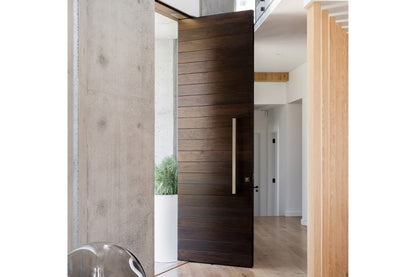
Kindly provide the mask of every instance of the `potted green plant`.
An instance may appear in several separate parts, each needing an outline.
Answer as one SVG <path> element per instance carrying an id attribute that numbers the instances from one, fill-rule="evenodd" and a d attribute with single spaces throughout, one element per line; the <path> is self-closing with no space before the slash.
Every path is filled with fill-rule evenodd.
<path id="1" fill-rule="evenodd" d="M 177 165 L 177 161 L 175 156 L 167 156 L 162 160 L 160 164 L 155 166 L 155 260 L 158 262 L 173 262 L 177 261 L 177 215 L 178 205 L 177 190 L 178 186 Z"/>

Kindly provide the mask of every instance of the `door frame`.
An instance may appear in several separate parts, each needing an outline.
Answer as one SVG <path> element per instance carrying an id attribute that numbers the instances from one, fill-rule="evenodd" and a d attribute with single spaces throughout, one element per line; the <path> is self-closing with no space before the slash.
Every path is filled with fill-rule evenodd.
<path id="1" fill-rule="evenodd" d="M 323 158 L 322 147 L 329 143 L 329 135 L 326 131 L 338 123 L 323 118 L 322 109 L 328 100 L 324 93 L 328 93 L 330 82 L 329 76 L 325 75 L 333 64 L 337 63 L 337 60 L 329 60 L 328 45 L 331 36 L 328 32 L 328 26 L 330 22 L 328 12 L 322 11 L 320 2 L 313 2 L 307 9 L 307 62 L 308 66 L 307 103 L 307 192 L 308 206 L 307 249 L 308 277 L 326 276 L 330 267 L 336 270 L 342 267 L 348 271 L 348 240 L 345 244 L 345 238 L 335 238 L 331 243 L 339 246 L 337 252 L 340 258 L 336 261 L 327 259 L 331 252 L 328 247 L 324 247 L 323 232 L 324 223 L 323 212 L 324 200 L 329 201 L 329 190 L 331 183 L 323 183 L 323 173 L 328 174 L 331 163 L 330 157 L 337 156 L 334 148 L 327 149 Z M 342 193 L 336 196 L 346 201 L 342 203 L 335 201 L 330 208 L 337 210 L 348 210 L 348 186 L 348 179 L 342 183 L 337 183 L 337 186 L 342 188 Z M 348 234 L 348 216 L 344 218 L 331 218 L 333 227 L 330 231 L 336 234 Z M 337 126 L 338 130 L 342 133 L 342 137 L 337 137 L 333 143 L 347 144 L 348 151 L 348 110 L 346 116 L 347 125 Z M 338 163 L 337 168 L 338 175 L 348 176 L 348 158 L 341 163 Z M 344 110 L 335 110 L 334 115 L 346 114 Z M 348 103 L 348 89 L 341 91 L 346 94 L 344 100 Z M 348 70 L 344 76 L 348 80 Z"/>
<path id="2" fill-rule="evenodd" d="M 256 161 L 253 162 L 253 170 L 254 174 L 253 179 L 253 186 L 259 186 L 259 190 L 260 189 L 260 185 L 262 180 L 260 172 L 261 166 L 261 157 L 262 159 L 261 150 L 261 146 L 262 132 L 260 131 L 254 131 L 254 135 L 253 146 L 254 144 L 253 151 L 253 160 L 255 155 L 259 156 L 258 157 L 258 169 L 256 173 L 255 171 L 256 165 Z M 258 201 L 257 199 L 258 209 L 258 215 L 254 214 L 255 204 L 254 206 L 256 196 L 254 187 L 253 188 L 253 207 L 254 205 L 253 212 L 254 216 L 260 216 L 261 214 L 261 191 L 257 193 Z M 256 137 L 258 137 L 257 141 L 258 147 L 256 147 Z M 257 178 L 258 178 L 258 182 L 256 185 L 255 180 Z"/>
<path id="3" fill-rule="evenodd" d="M 327 24 L 322 24 L 324 19 L 329 21 L 328 12 L 322 11 L 320 2 L 313 2 L 307 9 L 307 61 L 308 65 L 307 104 L 307 207 L 308 218 L 307 237 L 307 260 L 308 266 L 307 275 L 310 277 L 327 276 L 328 269 L 332 267 L 336 269 L 341 266 L 348 271 L 348 243 L 339 238 L 331 243 L 342 246 L 338 250 L 341 259 L 332 264 L 324 257 L 329 256 L 329 248 L 323 248 L 323 221 L 322 214 L 324 197 L 328 198 L 329 183 L 324 186 L 322 177 L 324 170 L 329 168 L 330 162 L 329 157 L 336 155 L 335 150 L 330 148 L 325 153 L 326 161 L 322 155 L 322 146 L 329 142 L 328 133 L 323 133 L 324 128 L 329 129 L 334 122 L 326 120 L 322 116 L 323 103 L 329 99 L 324 99 L 323 89 L 327 88 L 331 80 L 323 73 L 328 72 L 330 66 L 328 58 L 328 48 L 323 47 L 330 41 Z M 348 234 L 348 215 L 347 218 L 333 218 L 333 226 L 337 226 L 331 232 Z M 348 180 L 336 186 L 342 186 L 344 194 L 340 197 L 346 199 L 345 203 L 333 202 L 331 208 L 348 210 L 348 192 Z M 343 143 L 348 142 L 348 124 L 339 129 L 343 136 L 336 138 Z M 348 159 L 339 165 L 337 169 L 343 176 L 348 176 Z M 346 95 L 345 99 L 348 103 L 348 88 L 343 91 Z M 346 111 L 336 110 L 335 114 L 339 115 Z M 344 78 L 348 79 L 348 71 Z M 338 61 L 331 61 L 332 65 Z M 164 4 L 156 0 L 156 3 Z M 348 123 L 348 111 L 346 121 Z M 325 35 L 321 36 L 323 31 Z"/>

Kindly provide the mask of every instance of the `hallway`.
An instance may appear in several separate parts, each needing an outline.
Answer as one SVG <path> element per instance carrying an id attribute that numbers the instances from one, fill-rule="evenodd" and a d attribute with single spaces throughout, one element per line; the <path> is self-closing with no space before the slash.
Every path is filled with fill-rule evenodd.
<path id="1" fill-rule="evenodd" d="M 300 224 L 300 217 L 254 217 L 254 268 L 245 268 L 193 263 L 187 263 L 158 276 L 165 277 L 171 277 L 194 276 L 203 277 L 224 276 L 243 276 L 247 277 L 258 276 L 280 276 L 284 277 L 295 276 L 306 276 L 307 264 L 307 256 L 306 227 Z"/>

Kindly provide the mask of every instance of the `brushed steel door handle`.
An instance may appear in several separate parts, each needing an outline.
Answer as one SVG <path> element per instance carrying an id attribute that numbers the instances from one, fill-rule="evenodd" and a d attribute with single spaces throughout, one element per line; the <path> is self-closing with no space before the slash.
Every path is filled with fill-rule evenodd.
<path id="1" fill-rule="evenodd" d="M 237 144 L 236 137 L 236 133 L 237 125 L 236 127 L 237 120 L 236 118 L 232 118 L 232 194 L 236 194 L 236 142 Z"/>

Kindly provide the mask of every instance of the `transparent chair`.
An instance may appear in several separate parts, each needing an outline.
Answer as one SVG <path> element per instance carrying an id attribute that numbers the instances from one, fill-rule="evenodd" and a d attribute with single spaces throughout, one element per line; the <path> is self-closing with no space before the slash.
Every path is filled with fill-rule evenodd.
<path id="1" fill-rule="evenodd" d="M 68 256 L 68 277 L 146 277 L 145 273 L 138 259 L 129 250 L 115 244 L 107 243 L 94 243 L 82 246 L 72 251 Z"/>

